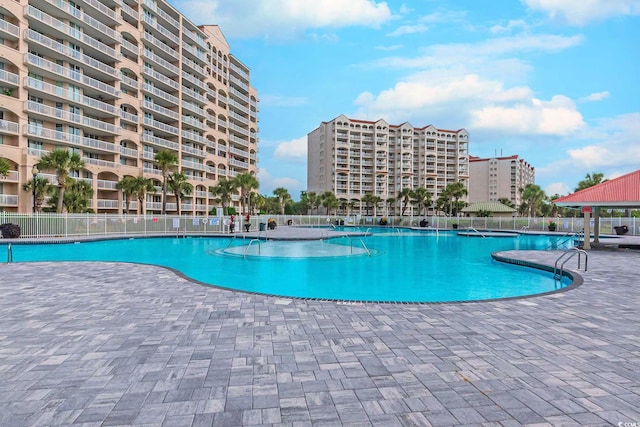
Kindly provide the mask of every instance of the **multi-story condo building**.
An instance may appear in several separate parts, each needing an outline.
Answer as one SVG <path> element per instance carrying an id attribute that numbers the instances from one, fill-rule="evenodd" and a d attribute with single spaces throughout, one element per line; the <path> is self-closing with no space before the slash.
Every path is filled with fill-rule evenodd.
<path id="1" fill-rule="evenodd" d="M 11 169 L 7 177 L 0 178 L 0 210 L 30 212 L 32 207 L 31 195 L 21 187 L 32 178 L 32 168 L 44 154 L 58 146 L 79 153 L 86 166 L 74 178 L 89 181 L 93 188 L 91 206 L 96 212 L 117 213 L 124 207 L 122 194 L 115 184 L 125 176 L 143 176 L 154 181 L 157 191 L 147 196 L 145 211 L 157 213 L 161 210 L 161 173 L 153 158 L 159 150 L 173 150 L 179 160 L 176 170 L 185 174 L 194 188 L 193 193 L 182 199 L 181 214 L 205 214 L 217 205 L 207 189 L 221 178 L 231 178 L 241 173 L 257 174 L 258 93 L 250 86 L 250 69 L 232 55 L 220 28 L 214 25 L 196 26 L 163 0 L 5 0 L 0 7 L 0 156 L 9 160 Z M 175 198 L 169 193 L 166 212 L 177 212 Z M 56 185 L 54 170 L 40 173 Z M 137 208 L 135 201 L 127 206 L 134 213 Z"/>
<path id="2" fill-rule="evenodd" d="M 438 129 L 431 125 L 417 128 L 407 123 L 392 126 L 383 120 L 369 121 L 351 119 L 342 115 L 328 122 L 324 122 L 317 128 L 308 134 L 308 191 L 318 193 L 333 192 L 339 200 L 356 204 L 356 212 L 365 213 L 365 203 L 360 203 L 364 194 L 372 194 L 381 198 L 382 202 L 378 211 L 388 215 L 399 215 L 399 203 L 387 203 L 392 199 L 397 200 L 402 189 L 424 187 L 431 193 L 434 203 L 448 184 L 459 182 L 468 183 L 468 150 L 469 134 L 463 129 L 454 131 Z M 405 214 L 416 212 L 410 204 Z"/>
<path id="3" fill-rule="evenodd" d="M 503 157 L 481 158 L 470 155 L 469 162 L 469 202 L 478 202 L 497 201 L 501 198 L 509 199 L 518 208 L 522 201 L 522 195 L 520 189 L 529 184 L 535 183 L 535 170 L 531 165 L 517 155 Z"/>

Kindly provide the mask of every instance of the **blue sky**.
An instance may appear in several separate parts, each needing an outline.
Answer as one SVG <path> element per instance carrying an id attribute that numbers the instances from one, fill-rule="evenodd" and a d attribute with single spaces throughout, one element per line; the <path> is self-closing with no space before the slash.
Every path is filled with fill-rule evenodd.
<path id="1" fill-rule="evenodd" d="M 407 121 L 419 127 L 429 124 L 445 129 L 465 128 L 470 134 L 469 154 L 481 157 L 518 154 L 536 168 L 536 182 L 549 194 L 568 194 L 588 172 L 601 172 L 610 179 L 640 168 L 640 0 L 415 0 L 411 1 L 339 0 L 172 0 L 172 4 L 196 24 L 219 24 L 228 41 L 232 52 L 251 69 L 252 81 L 260 97 L 259 160 L 260 193 L 271 195 L 274 188 L 284 186 L 296 200 L 306 187 L 306 135 L 320 124 L 341 114 L 367 120 L 384 119 L 395 125 Z"/>

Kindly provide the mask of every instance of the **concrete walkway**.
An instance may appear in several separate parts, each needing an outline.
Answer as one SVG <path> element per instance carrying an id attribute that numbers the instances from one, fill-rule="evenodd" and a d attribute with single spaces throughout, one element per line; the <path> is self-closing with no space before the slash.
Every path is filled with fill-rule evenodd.
<path id="1" fill-rule="evenodd" d="M 17 263 L 0 265 L 0 426 L 82 425 L 93 426 L 137 425 L 160 426 L 319 425 L 416 425 L 420 426 L 483 425 L 638 425 L 640 417 L 640 251 L 591 251 L 583 285 L 570 291 L 541 297 L 479 303 L 417 305 L 405 304 L 342 304 L 251 295 L 194 284 L 161 267 L 112 263 Z M 502 252 L 504 256 L 553 265 L 556 252 Z"/>

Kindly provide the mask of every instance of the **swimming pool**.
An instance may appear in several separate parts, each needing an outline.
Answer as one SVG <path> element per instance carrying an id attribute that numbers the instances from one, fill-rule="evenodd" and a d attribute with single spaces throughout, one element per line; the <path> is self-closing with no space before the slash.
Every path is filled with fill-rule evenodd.
<path id="1" fill-rule="evenodd" d="M 366 237 L 342 237 L 319 241 L 285 242 L 269 240 L 259 242 L 225 237 L 143 238 L 58 244 L 13 245 L 13 262 L 46 261 L 117 261 L 160 265 L 174 269 L 191 279 L 207 284 L 238 290 L 279 296 L 350 301 L 439 302 L 497 299 L 544 293 L 567 287 L 570 281 L 565 277 L 562 282 L 554 280 L 551 273 L 497 262 L 490 257 L 491 252 L 518 249 L 546 249 L 557 237 L 526 235 L 510 238 L 477 238 L 459 236 L 455 233 L 402 231 L 376 233 Z"/>

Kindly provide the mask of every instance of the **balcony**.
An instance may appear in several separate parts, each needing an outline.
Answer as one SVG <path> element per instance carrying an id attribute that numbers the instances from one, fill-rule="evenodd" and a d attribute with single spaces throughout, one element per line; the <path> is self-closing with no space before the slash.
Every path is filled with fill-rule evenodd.
<path id="1" fill-rule="evenodd" d="M 171 110 L 149 101 L 144 101 L 143 106 L 144 109 L 150 110 L 154 112 L 164 116 L 178 121 L 180 116 L 177 112 Z"/>
<path id="2" fill-rule="evenodd" d="M 145 47 L 143 51 L 143 57 L 144 57 L 154 62 L 158 66 L 163 68 L 166 73 L 172 76 L 176 76 L 179 75 L 180 71 L 178 67 L 170 63 L 164 59 L 159 56 L 149 49 Z"/>
<path id="3" fill-rule="evenodd" d="M 53 74 L 57 77 L 57 81 L 59 77 L 63 77 L 87 88 L 95 89 L 108 97 L 115 98 L 119 96 L 120 92 L 113 86 L 108 85 L 91 77 L 84 75 L 77 71 L 73 71 L 67 68 L 28 52 L 25 56 L 25 62 Z"/>
<path id="4" fill-rule="evenodd" d="M 180 145 L 175 142 L 169 141 L 164 139 L 149 135 L 142 133 L 142 141 L 158 146 L 176 151 L 178 151 Z"/>
<path id="5" fill-rule="evenodd" d="M 80 115 L 32 101 L 25 101 L 25 111 L 50 118 L 56 121 L 60 120 L 90 128 L 92 128 L 92 132 L 104 133 L 114 135 L 119 135 L 122 130 L 120 127 L 98 120 Z"/>
<path id="6" fill-rule="evenodd" d="M 136 150 L 125 147 L 120 146 L 120 154 L 126 156 L 136 158 L 138 158 L 138 151 Z"/>
<path id="7" fill-rule="evenodd" d="M 25 15 L 44 24 L 49 28 L 57 31 L 61 38 L 70 38 L 83 44 L 89 50 L 94 49 L 99 54 L 105 55 L 107 59 L 112 60 L 121 57 L 121 54 L 112 48 L 92 37 L 78 30 L 67 25 L 30 5 L 25 6 Z"/>
<path id="8" fill-rule="evenodd" d="M 207 75 L 206 69 L 203 67 L 197 64 L 193 61 L 183 56 L 182 55 L 182 60 L 183 66 L 186 66 L 190 68 L 197 73 L 198 73 L 203 76 Z"/>
<path id="9" fill-rule="evenodd" d="M 123 13 L 127 14 L 128 16 L 132 18 L 136 21 L 138 21 L 139 17 L 139 13 L 135 10 L 127 5 L 124 1 L 120 1 L 119 3 Z"/>
<path id="10" fill-rule="evenodd" d="M 115 116 L 120 116 L 119 110 L 113 105 L 108 104 L 86 96 L 81 95 L 36 79 L 29 77 L 25 77 L 24 83 L 27 88 L 52 97 L 54 100 L 62 98 L 70 101 L 74 103 L 79 103 L 95 112 Z"/>
<path id="11" fill-rule="evenodd" d="M 120 41 L 121 47 L 122 47 L 128 51 L 131 55 L 138 56 L 140 47 L 128 41 L 121 37 Z"/>
<path id="12" fill-rule="evenodd" d="M 167 133 L 171 135 L 178 136 L 179 134 L 179 128 L 164 123 L 150 118 L 145 117 L 143 120 L 143 124 L 146 126 L 151 127 L 162 132 Z"/>
<path id="13" fill-rule="evenodd" d="M 172 32 L 160 24 L 155 21 L 155 19 L 147 15 L 143 15 L 143 23 L 154 29 L 159 33 L 170 41 L 174 43 L 174 45 L 180 45 L 180 39 Z"/>
<path id="14" fill-rule="evenodd" d="M 248 93 L 249 92 L 249 88 L 248 84 L 233 76 L 230 76 L 230 79 L 231 83 L 243 89 Z"/>
<path id="15" fill-rule="evenodd" d="M 120 40 L 120 36 L 117 32 L 91 16 L 82 12 L 74 6 L 70 5 L 68 2 L 61 0 L 44 0 L 45 2 L 54 7 L 57 11 L 61 11 L 69 15 L 86 24 L 84 28 L 86 32 L 90 28 L 94 30 L 94 33 L 97 33 L 97 37 L 106 37 L 110 39 L 110 42 L 114 43 Z"/>
<path id="16" fill-rule="evenodd" d="M 193 100 L 198 101 L 203 104 L 207 104 L 209 102 L 206 97 L 195 91 L 183 86 L 182 90 L 183 96 L 186 96 L 192 98 Z"/>
<path id="17" fill-rule="evenodd" d="M 32 136 L 38 139 L 42 139 L 52 141 L 55 143 L 63 142 L 69 145 L 81 147 L 84 147 L 115 153 L 119 151 L 119 147 L 112 143 L 96 139 L 83 137 L 79 136 L 79 135 L 56 131 L 38 126 L 28 124 L 24 126 L 24 131 L 28 136 Z"/>
<path id="18" fill-rule="evenodd" d="M 170 25 L 173 26 L 176 31 L 180 28 L 179 22 L 163 10 L 159 8 L 151 1 L 147 0 L 143 0 L 144 6 L 156 13 L 160 17 Z"/>
<path id="19" fill-rule="evenodd" d="M 0 33 L 4 38 L 12 40 L 17 40 L 20 34 L 19 27 L 4 20 L 0 18 Z"/>
<path id="20" fill-rule="evenodd" d="M 175 60 L 178 56 L 178 52 L 167 44 L 163 43 L 158 39 L 152 35 L 144 31 L 143 36 L 143 40 L 148 42 L 158 49 L 166 54 L 168 58 Z"/>
<path id="21" fill-rule="evenodd" d="M 143 69 L 143 74 L 144 74 L 176 90 L 179 90 L 180 86 L 177 82 L 150 68 L 145 66 Z"/>
<path id="22" fill-rule="evenodd" d="M 4 70 L 0 70 L 0 82 L 6 84 L 16 87 L 19 85 L 19 75 L 14 73 L 9 72 Z"/>
<path id="23" fill-rule="evenodd" d="M 203 158 L 207 156 L 207 152 L 196 148 L 185 145 L 181 146 L 182 153 L 188 153 Z"/>
<path id="24" fill-rule="evenodd" d="M 138 115 L 133 114 L 125 112 L 126 111 L 121 111 L 121 119 L 123 120 L 137 124 L 139 119 Z"/>
<path id="25" fill-rule="evenodd" d="M 0 134 L 4 134 L 17 135 L 19 134 L 19 123 L 9 121 L 5 120 L 0 120 Z"/>
<path id="26" fill-rule="evenodd" d="M 203 144 L 207 144 L 209 142 L 207 139 L 200 135 L 194 132 L 183 130 L 181 134 L 183 138 L 189 139 L 189 140 Z"/>
<path id="27" fill-rule="evenodd" d="M 97 188 L 101 190 L 117 190 L 117 181 L 104 180 L 98 179 L 97 182 Z"/>
<path id="28" fill-rule="evenodd" d="M 119 22 L 119 18 L 115 11 L 107 7 L 98 0 L 83 0 L 84 3 L 90 6 L 94 9 L 102 13 L 105 17 L 110 19 L 113 24 L 117 24 Z"/>
<path id="29" fill-rule="evenodd" d="M 178 98 L 147 83 L 143 83 L 142 90 L 147 92 L 161 99 L 174 106 L 179 104 L 179 100 Z"/>
<path id="30" fill-rule="evenodd" d="M 229 164 L 232 165 L 247 169 L 248 169 L 249 165 L 247 162 L 242 161 L 234 159 L 229 159 Z"/>
<path id="31" fill-rule="evenodd" d="M 193 84 L 199 88 L 203 90 L 208 90 L 208 88 L 206 84 L 201 80 L 184 71 L 182 73 L 182 78 Z"/>
<path id="32" fill-rule="evenodd" d="M 25 37 L 28 41 L 33 42 L 47 48 L 47 49 L 55 51 L 69 58 L 70 62 L 77 62 L 89 67 L 95 72 L 99 72 L 100 78 L 106 81 L 112 81 L 118 79 L 120 72 L 114 68 L 104 63 L 70 48 L 62 44 L 31 29 L 27 29 L 25 32 Z M 90 70 L 84 69 L 85 75 Z"/>
<path id="33" fill-rule="evenodd" d="M 200 121 L 195 118 L 186 116 L 182 116 L 182 121 L 183 125 L 186 124 L 190 126 L 194 127 L 203 131 L 206 131 L 208 128 L 204 123 Z"/>
<path id="34" fill-rule="evenodd" d="M 207 114 L 204 109 L 201 108 L 197 105 L 189 102 L 183 101 L 182 103 L 182 107 L 196 114 L 197 114 L 203 118 L 205 118 Z"/>
<path id="35" fill-rule="evenodd" d="M 122 84 L 123 84 L 137 91 L 139 87 L 138 86 L 138 81 L 124 75 L 121 75 Z"/>
<path id="36" fill-rule="evenodd" d="M 13 207 L 18 206 L 18 195 L 14 195 L 0 194 L 0 205 L 3 206 L 11 206 Z"/>
<path id="37" fill-rule="evenodd" d="M 204 171 L 206 170 L 205 165 L 200 163 L 190 161 L 182 160 L 181 165 L 183 167 L 184 167 L 197 170 Z"/>

